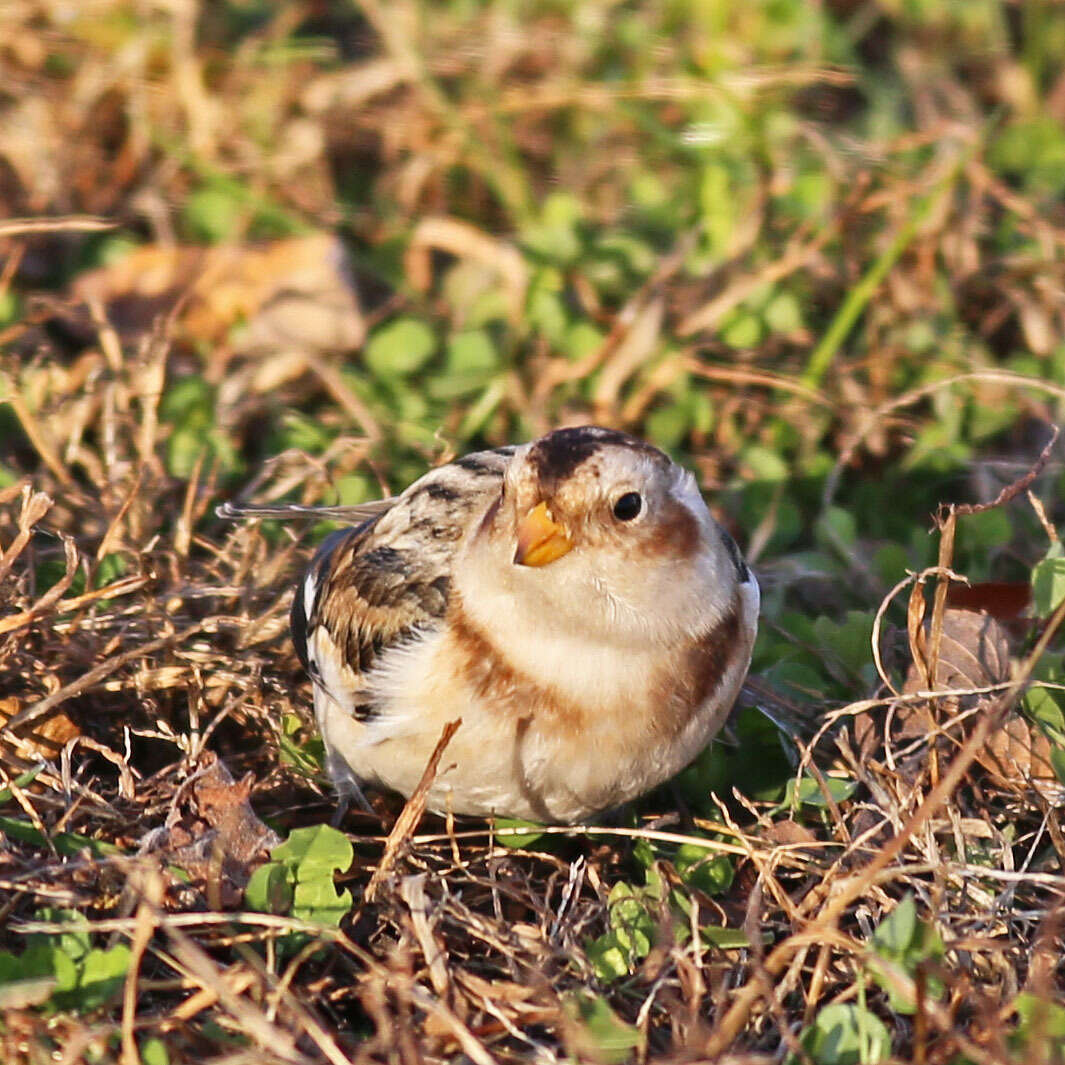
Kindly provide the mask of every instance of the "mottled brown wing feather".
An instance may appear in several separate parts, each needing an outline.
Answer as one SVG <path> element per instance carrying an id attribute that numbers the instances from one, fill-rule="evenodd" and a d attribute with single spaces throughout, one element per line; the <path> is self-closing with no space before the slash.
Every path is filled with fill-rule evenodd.
<path id="1" fill-rule="evenodd" d="M 365 674 L 382 652 L 444 616 L 448 605 L 453 552 L 476 515 L 484 511 L 499 492 L 502 475 L 515 448 L 509 447 L 495 451 L 476 453 L 430 472 L 401 494 L 387 510 L 354 528 L 335 532 L 321 545 L 296 591 L 290 615 L 293 641 L 302 662 L 314 681 L 320 684 L 324 668 L 315 658 L 313 634 L 318 627 L 325 628 L 351 674 Z M 372 706 L 352 706 L 352 712 L 363 719 L 373 714 Z"/>

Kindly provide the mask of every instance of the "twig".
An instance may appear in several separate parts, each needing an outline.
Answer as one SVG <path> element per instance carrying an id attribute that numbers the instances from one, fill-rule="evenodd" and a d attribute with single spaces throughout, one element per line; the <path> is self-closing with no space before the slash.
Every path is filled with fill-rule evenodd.
<path id="1" fill-rule="evenodd" d="M 429 791 L 435 779 L 441 757 L 461 723 L 461 718 L 446 724 L 415 790 L 407 801 L 387 839 L 381 860 L 364 892 L 366 901 L 373 902 L 382 883 L 391 871 L 401 847 L 411 835 L 424 812 Z"/>
<path id="2" fill-rule="evenodd" d="M 141 961 L 157 926 L 159 909 L 163 901 L 164 884 L 158 868 L 141 866 L 131 876 L 132 885 L 142 896 L 135 918 L 134 932 L 131 938 L 130 959 L 124 986 L 121 1034 L 122 1042 L 121 1065 L 140 1065 L 141 1060 L 134 1035 L 137 999 L 137 984 Z"/>
<path id="3" fill-rule="evenodd" d="M 201 987 L 214 993 L 222 1006 L 239 1024 L 244 1035 L 292 1065 L 310 1065 L 310 1059 L 299 1051 L 292 1033 L 273 1024 L 242 995 L 236 994 L 224 978 L 223 974 L 209 956 L 186 935 L 173 926 L 166 929 L 171 940 L 174 955 L 187 969 Z"/>
<path id="4" fill-rule="evenodd" d="M 935 521 L 943 529 L 951 514 L 959 516 L 981 513 L 1005 504 L 1011 501 L 1029 488 L 1043 471 L 1049 461 L 1053 448 L 1060 436 L 1060 428 L 1053 424 L 1051 438 L 1029 470 L 1021 477 L 1004 487 L 994 499 L 988 502 L 976 504 L 940 504 Z"/>
<path id="5" fill-rule="evenodd" d="M 19 531 L 0 559 L 0 580 L 6 575 L 31 538 L 35 526 L 54 504 L 53 499 L 44 492 L 32 492 L 28 484 L 21 489 L 22 499 L 18 523 Z"/>
<path id="6" fill-rule="evenodd" d="M 76 216 L 53 218 L 16 218 L 0 223 L 0 239 L 24 234 L 47 233 L 66 231 L 77 232 L 98 232 L 117 228 L 120 223 L 95 216 Z"/>

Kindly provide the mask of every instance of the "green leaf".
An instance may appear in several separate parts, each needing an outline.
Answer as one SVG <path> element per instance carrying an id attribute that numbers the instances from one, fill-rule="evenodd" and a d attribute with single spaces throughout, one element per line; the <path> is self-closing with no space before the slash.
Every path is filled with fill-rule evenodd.
<path id="1" fill-rule="evenodd" d="M 39 944 L 18 955 L 0 950 L 0 984 L 6 984 L 30 977 L 53 975 L 51 948 L 44 944 Z"/>
<path id="2" fill-rule="evenodd" d="M 298 449 L 314 455 L 323 453 L 331 442 L 335 434 L 315 419 L 296 411 L 287 411 L 282 415 L 278 441 L 279 449 Z"/>
<path id="3" fill-rule="evenodd" d="M 489 374 L 497 369 L 500 363 L 499 354 L 489 334 L 484 330 L 470 330 L 451 337 L 447 344 L 446 367 L 448 375 L 480 375 Z"/>
<path id="4" fill-rule="evenodd" d="M 763 314 L 767 324 L 773 332 L 789 334 L 797 332 L 804 328 L 804 323 L 801 304 L 795 295 L 789 292 L 781 292 L 774 296 L 765 307 Z"/>
<path id="5" fill-rule="evenodd" d="M 232 442 L 219 427 L 215 412 L 215 392 L 212 386 L 200 376 L 189 375 L 175 381 L 169 385 L 160 405 L 161 418 L 173 428 L 166 442 L 168 470 L 175 476 L 181 478 L 189 476 L 204 452 L 217 456 L 224 469 L 234 469 L 238 462 Z"/>
<path id="6" fill-rule="evenodd" d="M 1049 758 L 1052 768 L 1060 784 L 1065 785 L 1065 750 L 1058 746 L 1055 746 L 1050 749 Z"/>
<path id="7" fill-rule="evenodd" d="M 880 580 L 886 585 L 891 586 L 902 576 L 907 568 L 911 566 L 911 561 L 906 548 L 898 544 L 886 544 L 876 550 L 873 557 L 873 566 Z"/>
<path id="8" fill-rule="evenodd" d="M 539 830 L 543 827 L 533 822 L 518 819 L 504 818 L 497 818 L 493 820 L 498 841 L 504 846 L 517 849 L 526 848 L 541 838 L 543 833 Z M 532 829 L 524 833 L 520 829 Z"/>
<path id="9" fill-rule="evenodd" d="M 52 947 L 46 944 L 38 944 L 27 949 L 20 955 L 0 951 L 0 1011 L 22 1009 L 41 1004 L 49 999 L 57 986 Z"/>
<path id="10" fill-rule="evenodd" d="M 102 588 L 126 574 L 129 569 L 127 559 L 123 555 L 115 553 L 108 553 L 100 560 L 94 575 L 93 584 L 95 588 Z"/>
<path id="11" fill-rule="evenodd" d="M 376 330 L 367 343 L 364 354 L 365 363 L 376 377 L 385 381 L 400 377 L 406 377 L 421 369 L 431 358 L 436 348 L 436 338 L 429 326 L 415 318 L 399 318 Z"/>
<path id="12" fill-rule="evenodd" d="M 56 978 L 56 985 L 55 990 L 58 994 L 71 993 L 77 988 L 79 973 L 79 967 L 76 961 L 68 954 L 58 947 L 53 951 L 53 966 Z"/>
<path id="13" fill-rule="evenodd" d="M 291 863 L 295 882 L 292 905 L 292 915 L 298 918 L 330 927 L 337 927 L 345 913 L 350 910 L 353 900 L 350 891 L 337 892 L 333 879 L 334 873 L 350 867 L 354 854 L 351 843 L 343 833 L 326 824 L 294 830 L 287 841 L 274 850 L 272 857 L 276 860 Z"/>
<path id="14" fill-rule="evenodd" d="M 598 351 L 605 339 L 605 334 L 593 324 L 585 320 L 580 320 L 573 324 L 566 332 L 564 353 L 570 361 L 577 361 Z"/>
<path id="15" fill-rule="evenodd" d="M 1037 112 L 1034 117 L 1007 125 L 989 142 L 989 159 L 996 169 L 1021 179 L 1027 188 L 1036 194 L 1059 195 L 1065 191 L 1065 136 L 1058 121 L 1048 114 L 1044 115 Z"/>
<path id="16" fill-rule="evenodd" d="M 1045 999 L 1028 992 L 1023 992 L 1017 996 L 1013 1004 L 1019 1016 L 1021 1029 L 1028 1029 L 1038 1024 L 1042 1025 L 1044 1034 L 1057 1039 L 1065 1039 L 1065 1005 Z"/>
<path id="17" fill-rule="evenodd" d="M 588 942 L 585 949 L 598 979 L 606 984 L 631 974 L 629 952 L 619 943 L 616 934 L 609 932 Z"/>
<path id="18" fill-rule="evenodd" d="M 1053 691 L 1044 687 L 1038 686 L 1030 688 L 1023 700 L 1023 709 L 1032 721 L 1039 725 L 1049 738 L 1058 743 L 1065 743 L 1065 715 Z"/>
<path id="19" fill-rule="evenodd" d="M 245 903 L 251 909 L 257 912 L 281 915 L 289 913 L 293 898 L 293 888 L 288 867 L 281 862 L 269 862 L 254 870 L 245 889 Z"/>
<path id="20" fill-rule="evenodd" d="M 338 927 L 344 915 L 350 911 L 354 900 L 349 890 L 338 892 L 331 876 L 327 879 L 317 878 L 297 881 L 293 894 L 292 915 L 299 919 L 330 927 Z"/>
<path id="21" fill-rule="evenodd" d="M 1008 544 L 1013 534 L 1013 525 L 1007 509 L 993 509 L 966 516 L 958 525 L 958 543 L 966 550 L 986 551 Z"/>
<path id="22" fill-rule="evenodd" d="M 124 944 L 119 944 L 109 949 L 93 948 L 80 958 L 73 957 L 64 951 L 61 943 L 69 938 L 64 936 L 54 949 L 53 961 L 57 980 L 55 998 L 59 1007 L 87 1011 L 101 1007 L 122 988 L 130 962 L 130 948 Z"/>
<path id="23" fill-rule="evenodd" d="M 542 271 L 540 283 L 531 284 L 527 302 L 527 319 L 530 326 L 540 333 L 554 346 L 564 350 L 570 325 L 570 321 L 563 298 L 553 285 L 554 278 L 548 271 Z"/>
<path id="24" fill-rule="evenodd" d="M 877 1016 L 861 1006 L 853 1004 L 833 1004 L 820 1009 L 813 1023 L 800 1037 L 802 1048 L 817 1065 L 862 1065 L 883 1061 L 891 1056 L 891 1041 L 887 1028 Z M 798 1065 L 800 1059 L 795 1055 L 789 1055 L 785 1065 Z"/>
<path id="25" fill-rule="evenodd" d="M 1050 743 L 1049 759 L 1058 781 L 1065 785 L 1065 716 L 1056 692 L 1041 686 L 1034 686 L 1023 697 L 1022 706 L 1025 713 L 1038 727 Z M 1054 656 L 1045 655 L 1039 666 L 1045 680 L 1058 680 L 1060 676 L 1060 666 L 1054 663 Z"/>
<path id="26" fill-rule="evenodd" d="M 737 350 L 752 348 L 761 342 L 765 333 L 761 316 L 751 311 L 737 311 L 728 317 L 721 331 L 721 338 L 724 343 Z"/>
<path id="27" fill-rule="evenodd" d="M 566 996 L 564 1003 L 565 1010 L 578 1027 L 577 1040 L 581 1056 L 587 1056 L 606 1065 L 619 1065 L 632 1057 L 633 1051 L 642 1046 L 644 1037 L 636 1027 L 625 1022 L 614 1012 L 605 998 L 585 992 L 577 992 Z"/>
<path id="28" fill-rule="evenodd" d="M 608 920 L 619 945 L 628 952 L 631 961 L 641 960 L 650 952 L 655 932 L 655 924 L 648 907 L 646 897 L 642 889 L 636 888 L 624 882 L 617 882 L 608 895 Z"/>
<path id="29" fill-rule="evenodd" d="M 732 187 L 732 177 L 729 170 L 725 165 L 716 162 L 707 165 L 703 170 L 699 186 L 699 206 L 702 224 L 709 249 L 715 258 L 725 256 L 737 222 L 739 206 Z"/>
<path id="30" fill-rule="evenodd" d="M 1063 1065 L 1065 1061 L 1065 1006 L 1058 1002 L 1038 996 L 1029 992 L 1023 992 L 1016 997 L 1013 1004 L 1018 1016 L 1018 1026 L 1009 1039 L 1011 1048 L 1021 1053 L 1020 1060 L 1046 1063 L 1046 1065 Z"/>
<path id="31" fill-rule="evenodd" d="M 648 839 L 640 837 L 633 843 L 632 854 L 633 858 L 642 866 L 645 871 L 645 876 L 653 869 L 656 858 L 654 847 Z"/>
<path id="32" fill-rule="evenodd" d="M 799 805 L 822 809 L 829 809 L 829 803 L 820 782 L 811 775 L 804 775 L 797 783 L 794 777 L 789 778 L 786 786 L 785 797 L 778 809 L 789 809 Z M 825 789 L 837 805 L 849 799 L 857 789 L 857 782 L 827 775 L 824 779 Z"/>
<path id="33" fill-rule="evenodd" d="M 140 1045 L 139 1049 L 142 1065 L 169 1065 L 170 1060 L 166 1045 L 159 1037 L 151 1037 L 144 1040 Z"/>
<path id="34" fill-rule="evenodd" d="M 841 507 L 830 506 L 818 517 L 815 527 L 815 537 L 820 545 L 848 559 L 852 554 L 857 541 L 857 524 L 854 515 Z"/>
<path id="35" fill-rule="evenodd" d="M 750 948 L 751 942 L 747 934 L 740 929 L 735 929 L 722 926 L 704 925 L 699 928 L 700 937 L 707 945 L 725 950 Z"/>
<path id="36" fill-rule="evenodd" d="M 752 479 L 762 482 L 779 483 L 785 482 L 789 476 L 789 469 L 785 460 L 773 450 L 753 443 L 744 449 L 742 455 L 742 461 Z"/>
<path id="37" fill-rule="evenodd" d="M 688 434 L 693 431 L 708 433 L 715 423 L 715 411 L 707 396 L 694 388 L 689 377 L 685 375 L 676 380 L 668 391 L 669 399 L 665 399 L 651 411 L 645 420 L 645 436 L 667 451 L 680 448 Z"/>
<path id="38" fill-rule="evenodd" d="M 600 978 L 607 981 L 630 974 L 638 963 L 650 952 L 655 936 L 656 927 L 653 912 L 658 910 L 665 886 L 651 865 L 647 872 L 648 886 L 640 887 L 623 882 L 615 883 L 608 896 L 607 911 L 609 931 L 596 939 L 586 942 L 586 949 Z"/>
<path id="39" fill-rule="evenodd" d="M 23 773 L 14 782 L 16 787 L 21 788 L 28 787 L 46 767 L 43 761 L 41 764 Z M 0 789 L 0 804 L 4 804 L 10 802 L 13 796 L 10 786 Z"/>
<path id="40" fill-rule="evenodd" d="M 8 287 L 3 290 L 0 294 L 0 326 L 5 326 L 13 322 L 19 316 L 21 308 L 20 301 L 12 289 Z"/>
<path id="41" fill-rule="evenodd" d="M 872 955 L 868 960 L 868 968 L 877 982 L 888 993 L 892 1008 L 901 1013 L 912 1014 L 916 1007 L 915 996 L 893 976 L 892 970 L 898 971 L 911 979 L 915 979 L 919 968 L 928 962 L 938 962 L 944 957 L 945 949 L 939 933 L 931 923 L 919 920 L 913 894 L 908 892 L 891 913 L 878 926 L 870 942 Z M 944 992 L 942 981 L 936 977 L 928 975 L 925 985 L 927 997 L 938 999 Z"/>
<path id="42" fill-rule="evenodd" d="M 838 623 L 823 615 L 816 618 L 812 627 L 816 645 L 824 657 L 841 664 L 855 674 L 860 675 L 869 661 L 873 616 L 860 611 L 848 611 L 844 619 Z"/>
<path id="43" fill-rule="evenodd" d="M 348 870 L 355 855 L 352 846 L 346 835 L 331 826 L 325 824 L 294 829 L 286 841 L 275 847 L 271 854 L 273 860 L 294 865 L 296 869 L 296 879 L 302 881 L 325 877 L 331 878 L 334 872 Z"/>
<path id="44" fill-rule="evenodd" d="M 764 676 L 768 684 L 798 699 L 824 698 L 827 684 L 825 677 L 805 662 L 783 658 L 764 670 Z"/>
<path id="45" fill-rule="evenodd" d="M 221 243 L 236 236 L 237 228 L 241 218 L 243 204 L 231 191 L 223 187 L 209 185 L 191 193 L 186 202 L 184 212 L 185 222 L 194 238 L 212 244 Z"/>
<path id="46" fill-rule="evenodd" d="M 247 905 L 260 912 L 279 913 L 291 912 L 295 918 L 335 928 L 354 902 L 349 891 L 337 892 L 333 873 L 345 870 L 351 865 L 354 853 L 350 842 L 343 833 L 327 825 L 317 825 L 294 830 L 287 840 L 273 849 L 270 862 L 255 871 L 249 881 L 245 894 Z"/>
<path id="47" fill-rule="evenodd" d="M 1032 574 L 1033 601 L 1038 617 L 1048 617 L 1065 597 L 1065 557 L 1049 557 L 1034 567 Z"/>
<path id="48" fill-rule="evenodd" d="M 520 234 L 522 243 L 530 250 L 553 262 L 564 264 L 571 262 L 580 254 L 581 242 L 578 226 L 585 209 L 580 199 L 569 192 L 553 192 L 543 202 L 539 219 L 525 226 Z"/>
<path id="49" fill-rule="evenodd" d="M 683 883 L 709 895 L 723 894 L 731 886 L 734 875 L 733 864 L 727 856 L 711 854 L 707 849 L 696 844 L 681 844 L 677 851 L 673 863 Z"/>
<path id="50" fill-rule="evenodd" d="M 304 776 L 312 779 L 321 776 L 325 762 L 324 742 L 317 736 L 309 736 L 300 741 L 298 738 L 303 728 L 303 722 L 296 714 L 285 714 L 282 719 L 282 727 L 279 739 L 279 752 L 282 763 L 292 766 Z"/>
<path id="51" fill-rule="evenodd" d="M 72 833 L 59 833 L 51 838 L 51 843 L 59 854 L 65 857 L 73 857 L 87 848 L 94 857 L 102 857 L 122 853 L 121 848 L 113 844 Z M 0 816 L 0 831 L 19 842 L 47 848 L 48 841 L 36 827 L 28 822 L 17 819 Z"/>
<path id="52" fill-rule="evenodd" d="M 1065 716 L 1055 695 L 1046 687 L 1033 687 L 1025 694 L 1022 705 L 1027 716 L 1036 723 L 1050 743 L 1049 760 L 1059 782 L 1065 784 Z"/>
<path id="53" fill-rule="evenodd" d="M 98 1005 L 102 1005 L 123 985 L 130 963 L 130 948 L 125 944 L 118 944 L 110 949 L 93 948 L 85 957 L 78 982 L 78 1004 L 80 1008 L 93 1008 Z"/>
<path id="54" fill-rule="evenodd" d="M 912 894 L 908 893 L 888 916 L 878 926 L 872 938 L 872 946 L 879 952 L 891 958 L 901 958 L 912 948 L 918 928 L 918 921 L 915 902 Z"/>

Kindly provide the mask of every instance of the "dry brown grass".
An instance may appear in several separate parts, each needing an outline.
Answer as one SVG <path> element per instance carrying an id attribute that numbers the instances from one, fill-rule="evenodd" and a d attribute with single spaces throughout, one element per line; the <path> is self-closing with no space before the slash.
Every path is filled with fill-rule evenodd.
<path id="1" fill-rule="evenodd" d="M 870 933 L 905 891 L 914 892 L 947 944 L 931 972 L 947 985 L 940 1001 L 926 999 L 915 1018 L 894 1014 L 894 1035 L 916 1060 L 1002 1060 L 1012 1000 L 1024 988 L 1052 997 L 1059 963 L 1062 841 L 1056 790 L 1011 754 L 1005 774 L 980 770 L 979 759 L 1014 702 L 1014 687 L 936 711 L 933 731 L 911 728 L 928 697 L 869 700 L 837 711 L 800 758 L 820 775 L 836 763 L 865 786 L 861 801 L 830 802 L 821 825 L 764 804 L 720 805 L 721 820 L 684 825 L 646 813 L 639 828 L 593 827 L 551 831 L 549 852 L 508 849 L 479 825 L 423 825 L 405 842 L 373 903 L 362 895 L 383 855 L 384 831 L 363 815 L 348 815 L 357 858 L 343 879 L 357 900 L 341 931 L 327 932 L 294 957 L 276 953 L 270 941 L 303 926 L 293 919 L 241 912 L 241 886 L 253 857 L 234 854 L 231 834 L 195 861 L 177 845 L 210 841 L 218 827 L 194 783 L 219 754 L 235 777 L 250 772 L 255 809 L 281 832 L 329 819 L 333 803 L 322 783 L 297 772 L 282 754 L 281 723 L 293 714 L 307 725 L 308 690 L 285 634 L 292 578 L 309 553 L 306 538 L 256 522 L 226 526 L 210 517 L 220 497 L 208 468 L 179 483 L 161 469 L 155 402 L 167 341 L 159 338 L 138 356 L 119 352 L 102 388 L 87 395 L 85 367 L 38 369 L 49 378 L 49 418 L 22 423 L 53 457 L 32 480 L 4 490 L 0 522 L 4 569 L 0 685 L 9 694 L 0 771 L 13 796 L 8 810 L 50 839 L 68 833 L 118 846 L 108 855 L 8 838 L 1 873 L 8 943 L 30 932 L 63 929 L 35 913 L 42 905 L 81 912 L 104 941 L 130 941 L 136 958 L 123 1005 L 92 1021 L 22 1010 L 5 1014 L 6 1061 L 39 1061 L 51 1046 L 68 1061 L 90 1060 L 121 1035 L 126 1061 L 136 1061 L 135 1037 L 161 1036 L 174 1062 L 221 1054 L 228 1061 L 431 1060 L 461 1052 L 476 1061 L 603 1054 L 567 1005 L 578 990 L 601 995 L 644 1035 L 640 1057 L 753 1060 L 795 1040 L 821 1005 L 858 996 Z M 588 941 L 607 930 L 610 887 L 635 876 L 631 845 L 637 839 L 693 843 L 736 858 L 736 883 L 720 900 L 695 893 L 691 921 L 745 928 L 751 950 L 676 943 L 663 907 L 656 946 L 627 979 L 604 986 L 588 953 Z M 848 723 L 886 710 L 910 728 L 897 748 L 862 747 Z M 289 457 L 259 485 L 265 498 L 278 481 L 297 494 L 321 476 L 318 466 Z M 125 571 L 97 587 L 102 559 L 118 557 Z M 251 1049 L 223 1053 L 225 1030 L 241 1033 Z M 46 590 L 36 583 L 47 565 L 64 574 Z M 193 869 L 191 886 L 174 879 L 173 863 Z M 667 883 L 682 884 L 667 859 L 657 865 Z M 31 785 L 14 781 L 47 758 Z"/>

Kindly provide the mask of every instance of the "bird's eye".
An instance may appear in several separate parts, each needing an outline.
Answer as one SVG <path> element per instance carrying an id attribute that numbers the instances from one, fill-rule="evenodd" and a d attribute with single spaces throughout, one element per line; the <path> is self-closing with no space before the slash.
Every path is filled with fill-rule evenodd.
<path id="1" fill-rule="evenodd" d="M 613 511 L 615 517 L 621 521 L 630 521 L 634 519 L 640 514 L 643 502 L 639 492 L 628 492 L 619 497 L 614 504 Z"/>

